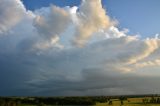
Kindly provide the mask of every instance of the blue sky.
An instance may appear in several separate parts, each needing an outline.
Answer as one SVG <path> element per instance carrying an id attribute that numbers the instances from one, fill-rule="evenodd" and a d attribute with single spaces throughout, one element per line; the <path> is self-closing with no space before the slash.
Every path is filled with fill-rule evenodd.
<path id="1" fill-rule="evenodd" d="M 160 33 L 160 5 L 160 1 L 158 0 L 102 0 L 102 3 L 105 9 L 107 9 L 107 12 L 109 15 L 111 17 L 118 20 L 120 24 L 119 23 L 119 27 L 120 29 L 127 28 L 131 31 L 130 32 L 129 34 L 140 34 L 143 38 L 148 37 L 153 37 L 155 34 Z M 79 6 L 81 2 L 81 0 L 23 0 L 24 3 L 27 9 L 34 10 L 39 8 L 48 6 L 51 4 L 53 4 L 61 7 L 68 6 Z"/>

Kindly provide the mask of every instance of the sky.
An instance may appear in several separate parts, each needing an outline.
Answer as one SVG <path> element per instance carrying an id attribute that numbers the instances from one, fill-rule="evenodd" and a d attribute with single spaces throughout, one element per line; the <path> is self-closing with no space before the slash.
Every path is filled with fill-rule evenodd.
<path id="1" fill-rule="evenodd" d="M 75 96 L 110 95 L 144 94 L 160 94 L 160 86 L 159 82 L 160 78 L 160 44 L 159 31 L 160 25 L 159 0 L 136 0 L 132 1 L 126 0 L 117 1 L 113 0 L 49 0 L 23 0 L 23 2 L 19 0 L 1 0 L 0 3 L 0 86 L 0 96 Z"/>
<path id="2" fill-rule="evenodd" d="M 160 11 L 159 13 L 160 7 L 159 8 L 160 1 L 158 0 L 123 0 L 119 1 L 115 0 L 102 0 L 102 3 L 104 10 L 105 8 L 110 17 L 114 18 L 114 19 L 118 20 L 119 24 L 119 26 L 118 27 L 122 29 L 125 28 L 131 29 L 130 30 L 129 34 L 138 34 L 145 38 L 146 37 L 151 37 L 156 34 L 159 33 L 160 33 L 159 29 L 160 27 L 160 23 L 159 18 L 160 20 Z M 48 1 L 40 0 L 23 0 L 23 2 L 27 9 L 32 10 L 39 9 L 39 8 L 48 6 L 51 4 L 53 4 L 61 7 L 68 6 L 78 6 L 80 5 L 82 1 L 80 0 L 46 0 Z"/>

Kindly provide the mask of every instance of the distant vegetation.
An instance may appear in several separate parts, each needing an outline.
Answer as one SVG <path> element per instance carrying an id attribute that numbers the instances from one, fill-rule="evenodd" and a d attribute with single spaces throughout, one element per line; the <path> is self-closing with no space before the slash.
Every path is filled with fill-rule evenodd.
<path id="1" fill-rule="evenodd" d="M 160 105 L 160 99 L 159 95 L 132 95 L 128 96 L 102 96 L 84 97 L 0 97 L 0 106 L 59 106 L 70 105 L 75 106 L 73 105 L 83 106 L 81 105 L 90 106 L 144 106 L 148 105 L 151 106 Z"/>

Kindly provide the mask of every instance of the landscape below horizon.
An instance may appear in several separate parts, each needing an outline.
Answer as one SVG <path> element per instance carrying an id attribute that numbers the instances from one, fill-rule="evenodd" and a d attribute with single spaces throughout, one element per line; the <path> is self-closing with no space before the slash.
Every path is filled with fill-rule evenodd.
<path id="1" fill-rule="evenodd" d="M 63 97 L 65 96 L 61 97 L 0 97 L 0 106 L 147 106 L 160 106 L 160 95 L 156 94 L 152 95 L 134 95 L 116 96 L 85 96 Z"/>

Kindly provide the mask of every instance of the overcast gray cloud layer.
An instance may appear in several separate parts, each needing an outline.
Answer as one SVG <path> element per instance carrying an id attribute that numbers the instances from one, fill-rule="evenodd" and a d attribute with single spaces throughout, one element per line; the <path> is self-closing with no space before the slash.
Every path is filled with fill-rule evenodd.
<path id="1" fill-rule="evenodd" d="M 43 95 L 47 96 L 62 95 L 111 95 L 122 94 L 155 93 L 160 93 L 159 77 L 160 75 L 159 68 L 160 70 L 160 41 L 159 37 L 142 39 L 136 35 L 128 35 L 126 30 L 120 31 L 114 24 L 115 22 L 110 18 L 102 7 L 101 2 L 97 0 L 89 1 L 91 0 L 83 0 L 81 7 L 67 7 L 61 8 L 53 5 L 33 11 L 27 11 L 23 5 L 19 0 L 2 0 L 0 3 L 0 82 L 1 86 L 0 91 L 0 95 Z"/>

